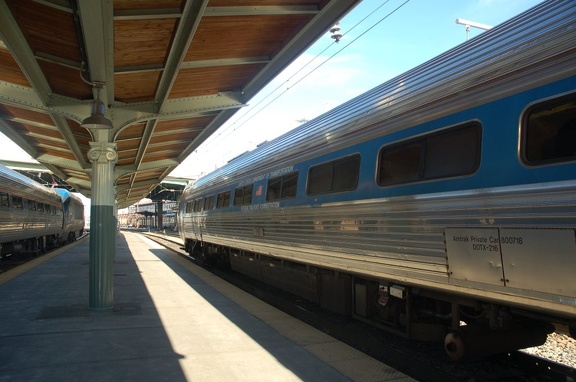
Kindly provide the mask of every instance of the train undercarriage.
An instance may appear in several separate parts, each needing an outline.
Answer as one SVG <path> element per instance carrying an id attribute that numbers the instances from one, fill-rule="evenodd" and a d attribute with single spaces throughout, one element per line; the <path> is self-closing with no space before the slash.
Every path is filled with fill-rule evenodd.
<path id="1" fill-rule="evenodd" d="M 61 245 L 73 242 L 83 235 L 84 230 L 79 231 L 70 232 L 65 239 L 55 234 L 30 238 L 2 244 L 0 244 L 0 259 L 3 259 L 13 255 L 22 254 L 29 254 L 38 255 L 44 253 Z"/>
<path id="2" fill-rule="evenodd" d="M 47 250 L 56 246 L 56 235 L 51 235 L 45 236 L 31 238 L 3 244 L 0 245 L 0 253 L 2 259 L 12 255 L 29 253 L 30 254 L 40 254 L 46 252 Z"/>
<path id="3" fill-rule="evenodd" d="M 412 340 L 442 342 L 448 356 L 454 360 L 461 360 L 501 353 L 543 344 L 550 333 L 554 332 L 559 320 L 514 308 L 419 288 L 384 280 L 373 279 L 246 251 L 189 240 L 186 244 L 187 253 L 198 263 L 229 267 L 233 270 L 318 304 L 323 308 L 340 314 L 349 316 Z M 561 323 L 568 329 L 573 338 L 576 334 L 576 322 L 565 321 Z"/>

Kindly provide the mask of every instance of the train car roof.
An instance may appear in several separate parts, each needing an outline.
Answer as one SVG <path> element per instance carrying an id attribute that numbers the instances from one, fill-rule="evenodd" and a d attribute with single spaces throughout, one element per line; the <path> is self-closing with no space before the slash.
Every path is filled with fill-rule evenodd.
<path id="1" fill-rule="evenodd" d="M 20 196 L 30 196 L 34 195 L 36 199 L 42 199 L 46 202 L 50 201 L 52 203 L 60 201 L 60 197 L 53 190 L 42 185 L 21 174 L 2 165 L 0 165 L 0 179 L 2 179 L 0 186 L 1 190 Z"/>
<path id="2" fill-rule="evenodd" d="M 68 190 L 63 188 L 54 188 L 53 190 L 60 196 L 63 202 L 64 202 L 68 199 L 72 199 L 80 203 L 81 204 L 83 204 L 82 199 L 76 195 L 75 195 Z"/>
<path id="3" fill-rule="evenodd" d="M 188 193 L 197 187 L 212 186 L 216 187 L 231 179 L 239 180 L 258 171 L 268 171 L 350 145 L 352 136 L 356 143 L 368 140 L 376 136 L 401 130 L 469 108 L 509 96 L 520 91 L 574 75 L 572 60 L 576 60 L 575 39 L 576 8 L 573 2 L 547 1 L 534 7 L 464 43 L 388 81 L 275 139 L 243 155 L 204 177 L 188 187 Z M 529 76 L 544 57 L 554 57 L 556 65 L 540 66 L 538 76 Z"/>

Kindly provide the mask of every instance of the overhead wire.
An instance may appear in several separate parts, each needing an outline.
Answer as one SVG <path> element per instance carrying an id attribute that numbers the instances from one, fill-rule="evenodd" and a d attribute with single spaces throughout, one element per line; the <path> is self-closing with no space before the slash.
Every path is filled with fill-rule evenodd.
<path id="1" fill-rule="evenodd" d="M 286 87 L 283 91 L 260 108 L 255 109 L 270 97 L 279 89 L 283 87 L 295 77 L 304 69 L 311 64 L 336 43 L 336 41 L 330 44 L 314 57 L 306 63 L 285 81 L 269 92 L 265 97 L 260 100 L 246 113 L 240 117 L 225 129 L 217 134 L 210 137 L 203 145 L 215 144 L 220 137 L 220 141 L 236 131 L 268 107 L 291 89 L 309 76 L 345 49 L 351 45 L 404 6 L 411 0 L 405 0 L 404 2 L 376 22 L 359 35 L 309 71 L 290 86 Z M 343 36 L 343 38 L 389 2 L 391 0 L 387 0 L 376 8 L 366 16 L 349 29 Z M 250 114 L 250 116 L 240 124 L 236 126 L 235 125 Z M 209 139 L 213 136 L 215 139 Z"/>

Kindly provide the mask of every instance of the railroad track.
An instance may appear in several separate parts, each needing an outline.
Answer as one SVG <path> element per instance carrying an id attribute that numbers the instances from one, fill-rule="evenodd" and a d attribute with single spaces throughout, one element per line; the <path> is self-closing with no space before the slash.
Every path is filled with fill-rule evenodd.
<path id="1" fill-rule="evenodd" d="M 207 266 L 203 266 L 214 274 L 281 310 L 392 367 L 420 381 L 516 381 L 520 382 L 557 381 L 571 382 L 576 381 L 576 369 L 546 359 L 522 352 L 517 352 L 464 362 L 457 363 L 449 359 L 445 353 L 442 344 L 410 341 L 348 317 L 325 311 L 315 304 L 235 272 Z M 179 244 L 170 235 L 156 235 L 144 233 L 148 237 L 175 253 L 193 261 Z"/>

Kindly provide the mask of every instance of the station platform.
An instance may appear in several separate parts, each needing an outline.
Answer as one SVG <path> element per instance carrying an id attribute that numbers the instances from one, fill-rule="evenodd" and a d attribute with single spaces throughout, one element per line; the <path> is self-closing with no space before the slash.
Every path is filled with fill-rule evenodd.
<path id="1" fill-rule="evenodd" d="M 84 238 L 63 249 L 37 259 L 17 269 L 0 274 L 0 382 L 15 381 L 100 381 L 387 381 L 404 382 L 413 380 L 405 375 L 264 303 L 137 233 L 123 232 L 118 234 L 114 269 L 114 309 L 106 312 L 88 310 L 89 239 Z"/>

